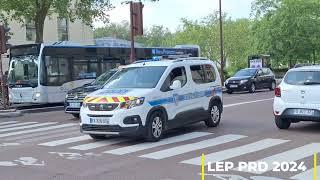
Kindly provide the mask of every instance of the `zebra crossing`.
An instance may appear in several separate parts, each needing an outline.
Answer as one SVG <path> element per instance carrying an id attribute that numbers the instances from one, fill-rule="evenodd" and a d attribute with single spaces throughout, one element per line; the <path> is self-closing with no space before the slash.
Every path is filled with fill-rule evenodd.
<path id="1" fill-rule="evenodd" d="M 165 138 L 158 142 L 143 142 L 121 137 L 117 137 L 99 141 L 93 140 L 90 136 L 81 134 L 78 128 L 78 123 L 69 123 L 49 122 L 45 123 L 33 122 L 25 122 L 11 121 L 9 122 L 0 122 L 0 140 L 19 142 L 34 142 L 38 147 L 47 148 L 59 148 L 70 151 L 89 151 L 94 150 L 104 154 L 119 156 L 132 155 L 141 158 L 156 160 L 160 160 L 179 157 L 188 153 L 195 152 L 212 150 L 212 152 L 206 154 L 205 162 L 215 163 L 216 162 L 227 161 L 233 158 L 241 158 L 243 156 L 249 156 L 257 152 L 266 152 L 272 149 L 295 140 L 281 139 L 263 138 L 250 143 L 241 141 L 251 137 L 238 134 L 230 134 L 216 135 L 215 133 L 203 132 L 191 132 Z M 256 162 L 266 162 L 270 167 L 265 171 L 254 172 L 247 170 L 243 171 L 253 174 L 262 175 L 270 171 L 273 167 L 272 162 L 277 161 L 279 162 L 284 161 L 288 162 L 301 160 L 305 158 L 312 158 L 313 154 L 320 152 L 320 143 L 315 142 L 289 149 L 280 153 L 259 159 L 255 159 Z M 201 166 L 201 156 L 197 157 L 189 157 L 185 159 L 177 161 L 178 164 L 185 164 L 197 166 Z M 313 170 L 311 167 L 307 171 L 298 173 L 291 177 L 291 179 L 311 179 Z M 214 150 L 216 146 L 220 146 L 219 151 Z M 227 148 L 220 148 L 227 144 Z M 316 169 L 320 172 L 320 165 Z M 239 171 L 237 167 L 233 171 Z M 238 145 L 231 147 L 235 143 Z"/>

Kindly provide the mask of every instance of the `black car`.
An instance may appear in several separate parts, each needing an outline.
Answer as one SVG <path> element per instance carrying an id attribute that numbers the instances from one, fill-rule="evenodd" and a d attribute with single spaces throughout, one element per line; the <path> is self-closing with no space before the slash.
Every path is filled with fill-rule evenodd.
<path id="1" fill-rule="evenodd" d="M 73 89 L 69 91 L 68 92 L 65 98 L 64 109 L 65 107 L 65 112 L 68 113 L 72 114 L 74 117 L 79 118 L 80 108 L 81 108 L 83 99 L 90 93 L 95 91 L 101 88 L 111 76 L 117 72 L 117 69 L 114 69 L 102 74 L 92 82 L 88 84 L 86 84 L 80 87 Z"/>
<path id="2" fill-rule="evenodd" d="M 275 90 L 276 84 L 275 76 L 272 71 L 268 68 L 244 68 L 246 69 L 242 69 L 235 74 L 234 76 L 230 78 L 225 81 L 225 86 L 227 89 L 227 93 L 231 94 L 235 91 L 249 91 L 250 93 L 254 93 L 256 89 L 262 89 L 267 88 L 271 90 Z"/>

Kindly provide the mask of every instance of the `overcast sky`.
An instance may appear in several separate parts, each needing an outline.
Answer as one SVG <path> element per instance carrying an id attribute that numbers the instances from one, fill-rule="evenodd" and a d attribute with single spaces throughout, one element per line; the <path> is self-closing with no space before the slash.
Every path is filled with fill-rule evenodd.
<path id="1" fill-rule="evenodd" d="M 144 2 L 145 5 L 143 10 L 144 16 L 144 26 L 149 27 L 153 25 L 162 25 L 169 28 L 171 31 L 175 31 L 181 23 L 180 22 L 180 18 L 186 18 L 194 20 L 198 20 L 208 15 L 213 12 L 219 8 L 219 0 L 161 0 L 154 3 Z M 244 17 L 249 18 L 251 9 L 251 4 L 253 0 L 222 0 L 222 10 L 227 13 L 233 18 L 242 18 Z M 111 0 L 111 2 L 117 7 L 110 12 L 110 22 L 120 22 L 124 20 L 129 20 L 129 5 L 121 5 L 122 0 Z M 103 26 L 103 23 L 97 21 L 94 25 L 95 27 L 99 27 Z"/>

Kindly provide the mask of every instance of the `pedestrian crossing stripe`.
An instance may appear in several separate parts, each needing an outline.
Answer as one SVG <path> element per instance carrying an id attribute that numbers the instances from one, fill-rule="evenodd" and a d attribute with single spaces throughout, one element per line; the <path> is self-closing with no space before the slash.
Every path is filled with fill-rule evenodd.
<path id="1" fill-rule="evenodd" d="M 275 165 L 274 166 L 273 162 L 293 162 L 313 155 L 315 151 L 316 151 L 320 152 L 320 143 L 312 143 L 293 149 L 277 154 L 255 161 L 258 162 L 264 162 L 268 164 L 268 169 L 265 171 L 257 171 L 241 170 L 241 172 L 247 172 L 257 174 L 262 174 L 271 170 L 274 169 Z M 238 167 L 233 170 L 239 171 Z"/>
<path id="2" fill-rule="evenodd" d="M 238 140 L 247 136 L 238 135 L 228 134 L 230 135 L 225 135 L 209 139 L 194 143 L 183 145 L 164 150 L 159 151 L 147 154 L 142 155 L 139 157 L 143 157 L 151 159 L 162 159 L 178 155 L 189 152 L 219 145 Z"/>
<path id="3" fill-rule="evenodd" d="M 216 137 L 212 137 L 213 133 L 203 132 L 193 132 L 162 139 L 161 141 L 152 143 L 145 142 L 114 149 L 102 152 L 107 154 L 122 155 L 148 150 L 150 151 L 136 156 L 151 159 L 163 159 L 176 156 L 181 155 L 186 153 L 237 141 L 248 136 L 232 134 L 221 135 Z M 0 134 L 0 138 L 6 137 L 4 140 L 9 137 L 13 138 L 19 135 L 25 135 L 24 139 L 32 136 L 37 133 L 41 135 L 42 140 L 47 139 L 60 137 L 65 137 L 71 134 L 76 135 L 76 132 L 71 132 L 71 128 L 78 126 L 78 124 L 72 123 L 57 125 L 57 122 L 39 123 L 42 126 L 33 126 L 38 122 L 23 122 L 11 121 L 9 122 L 0 122 L 0 132 L 8 128 L 10 132 L 4 131 Z M 266 150 L 290 141 L 291 140 L 275 139 L 268 138 L 236 147 L 226 149 L 216 152 L 206 154 L 205 163 L 209 162 L 214 163 L 214 162 L 223 161 L 236 157 L 249 154 L 254 152 Z M 106 147 L 111 145 L 130 141 L 129 139 L 121 138 L 114 138 L 103 141 L 95 141 L 88 135 L 78 135 L 74 137 L 66 138 L 37 144 L 42 146 L 53 147 L 57 146 L 68 145 L 66 148 L 71 150 L 86 151 Z M 245 170 L 243 171 L 255 174 L 262 174 L 274 169 L 272 162 L 286 162 L 297 161 L 311 156 L 315 153 L 319 153 L 320 149 L 320 143 L 312 143 L 306 145 L 285 151 L 281 153 L 266 157 L 255 162 L 266 162 L 269 166 L 268 170 L 261 172 L 254 172 Z M 311 179 L 315 176 L 316 178 L 320 179 L 319 173 L 313 173 L 320 171 L 320 166 L 315 166 L 315 167 L 304 172 L 301 172 L 291 177 L 291 179 Z M 195 157 L 195 158 L 184 160 L 179 163 L 182 163 L 196 165 L 200 165 L 201 161 L 201 157 Z M 150 150 L 153 148 L 173 144 L 173 147 L 165 148 L 161 150 Z M 204 138 L 205 140 L 198 141 L 190 143 L 185 141 L 194 140 L 197 138 Z M 69 134 L 63 131 L 63 128 L 69 128 L 65 129 Z M 237 167 L 232 170 L 239 171 Z M 185 144 L 175 145 L 180 142 Z M 55 130 L 55 134 L 50 132 Z M 57 132 L 60 136 L 56 136 Z M 29 138 L 30 142 L 33 138 Z M 41 140 L 39 136 L 38 140 Z"/>
<path id="4" fill-rule="evenodd" d="M 241 146 L 229 149 L 224 150 L 217 152 L 209 154 L 206 154 L 206 160 L 205 165 L 209 162 L 213 163 L 217 162 L 221 162 L 226 160 L 229 159 L 243 155 L 255 152 L 269 148 L 283 143 L 288 142 L 288 140 L 274 139 L 264 139 L 259 141 Z M 197 157 L 187 160 L 180 162 L 182 163 L 196 165 L 200 165 L 200 161 L 201 157 Z"/>

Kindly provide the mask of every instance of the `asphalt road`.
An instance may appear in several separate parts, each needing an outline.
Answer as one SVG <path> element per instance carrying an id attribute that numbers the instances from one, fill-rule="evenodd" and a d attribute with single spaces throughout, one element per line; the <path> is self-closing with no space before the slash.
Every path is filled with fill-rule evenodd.
<path id="1" fill-rule="evenodd" d="M 272 109 L 273 92 L 267 91 L 262 91 L 254 94 L 240 93 L 229 95 L 224 95 L 224 110 L 220 126 L 215 128 L 207 128 L 202 122 L 186 127 L 173 130 L 167 133 L 164 139 L 156 143 L 146 143 L 139 139 L 114 137 L 101 141 L 96 141 L 79 132 L 78 120 L 62 111 L 55 111 L 27 114 L 21 117 L 0 119 L 0 179 L 8 180 L 13 179 L 30 180 L 55 179 L 126 180 L 190 180 L 201 179 L 200 172 L 201 154 L 205 153 L 205 162 L 231 162 L 235 167 L 227 172 L 209 172 L 205 166 L 205 180 L 222 179 L 294 179 L 312 179 L 313 153 L 320 152 L 320 123 L 303 123 L 293 124 L 289 130 L 280 130 L 275 127 Z M 295 172 L 274 172 L 272 168 L 275 161 L 282 163 L 294 161 L 299 164 L 304 163 L 307 168 L 306 173 L 300 170 Z M 256 162 L 258 161 L 266 162 L 269 168 L 262 172 L 252 171 L 248 172 L 240 171 L 235 168 L 241 162 Z M 318 175 L 320 180 L 320 167 Z M 215 168 L 214 163 L 211 168 Z"/>

